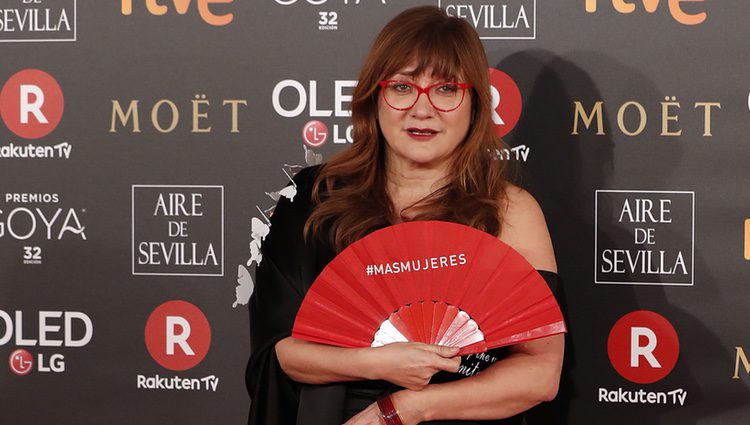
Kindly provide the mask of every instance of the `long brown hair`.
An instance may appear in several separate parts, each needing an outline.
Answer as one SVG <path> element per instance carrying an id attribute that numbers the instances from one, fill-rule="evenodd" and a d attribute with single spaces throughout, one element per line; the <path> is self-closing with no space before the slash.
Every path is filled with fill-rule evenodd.
<path id="1" fill-rule="evenodd" d="M 396 216 L 393 204 L 386 191 L 385 154 L 386 145 L 376 119 L 379 83 L 415 61 L 417 66 L 412 75 L 418 75 L 430 68 L 435 76 L 448 79 L 462 79 L 472 85 L 472 123 L 465 139 L 454 151 L 448 183 L 421 200 L 397 213 L 402 220 L 442 220 L 462 223 L 495 235 L 499 234 L 502 222 L 501 200 L 504 196 L 509 162 L 498 159 L 497 150 L 504 148 L 504 143 L 494 134 L 487 58 L 476 31 L 464 20 L 447 15 L 438 7 L 426 6 L 406 10 L 387 23 L 376 39 L 361 69 L 351 104 L 353 131 L 353 145 L 335 156 L 321 168 L 312 190 L 313 200 L 317 205 L 305 225 L 305 234 L 320 233 L 323 225 L 330 226 L 330 241 L 338 251 L 377 228 L 391 224 L 391 218 Z"/>

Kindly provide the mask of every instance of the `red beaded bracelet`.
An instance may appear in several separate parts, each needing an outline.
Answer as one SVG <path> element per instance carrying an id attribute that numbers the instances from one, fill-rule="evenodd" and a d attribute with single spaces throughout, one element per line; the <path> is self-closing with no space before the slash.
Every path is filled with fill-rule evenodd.
<path id="1" fill-rule="evenodd" d="M 403 421 L 399 414 L 394 405 L 390 394 L 386 394 L 377 400 L 377 404 L 386 425 L 404 425 Z"/>

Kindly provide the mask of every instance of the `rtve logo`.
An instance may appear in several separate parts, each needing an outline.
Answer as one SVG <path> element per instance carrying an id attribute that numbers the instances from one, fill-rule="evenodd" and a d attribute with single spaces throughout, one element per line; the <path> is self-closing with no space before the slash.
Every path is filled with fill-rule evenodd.
<path id="1" fill-rule="evenodd" d="M 163 303 L 152 312 L 147 321 L 145 329 L 145 343 L 150 354 L 155 361 L 165 368 L 176 371 L 183 371 L 193 368 L 201 362 L 208 352 L 211 340 L 211 332 L 209 323 L 206 317 L 199 308 L 189 302 L 176 300 Z"/>
<path id="2" fill-rule="evenodd" d="M 608 352 L 611 363 L 617 372 L 624 378 L 632 382 L 643 384 L 648 384 L 661 380 L 671 372 L 675 365 L 679 355 L 679 341 L 676 331 L 666 318 L 654 312 L 643 310 L 639 310 L 627 314 L 618 320 L 613 327 L 608 338 Z"/>
<path id="3" fill-rule="evenodd" d="M 683 8 L 682 3 L 693 3 L 704 2 L 704 0 L 664 0 L 668 5 L 669 11 L 674 20 L 684 25 L 697 25 L 703 23 L 707 17 L 707 13 L 703 11 L 696 13 L 688 13 Z M 605 2 L 611 1 L 613 8 L 618 12 L 624 14 L 629 14 L 634 12 L 637 8 L 637 3 L 641 3 L 648 13 L 654 13 L 660 4 L 660 0 L 605 0 Z M 598 6 L 598 0 L 585 0 L 585 8 L 587 13 L 596 13 Z"/>
<path id="4" fill-rule="evenodd" d="M 198 12 L 203 21 L 211 25 L 218 26 L 228 25 L 233 19 L 233 13 L 228 13 L 219 16 L 211 10 L 210 6 L 217 3 L 222 4 L 233 3 L 234 0 L 196 0 Z M 145 4 L 147 9 L 150 14 L 158 16 L 164 15 L 169 11 L 169 7 L 163 4 L 159 4 L 159 0 L 145 0 Z M 191 0 L 170 0 L 178 14 L 185 15 L 190 7 Z M 121 0 L 121 13 L 124 15 L 132 15 L 132 6 L 133 0 Z M 169 0 L 164 0 L 164 3 L 169 3 Z"/>
<path id="5" fill-rule="evenodd" d="M 6 126 L 18 136 L 27 139 L 38 139 L 47 135 L 55 129 L 61 120 L 64 108 L 64 99 L 62 91 L 58 83 L 49 73 L 36 69 L 24 69 L 11 76 L 0 91 L 0 115 Z"/>

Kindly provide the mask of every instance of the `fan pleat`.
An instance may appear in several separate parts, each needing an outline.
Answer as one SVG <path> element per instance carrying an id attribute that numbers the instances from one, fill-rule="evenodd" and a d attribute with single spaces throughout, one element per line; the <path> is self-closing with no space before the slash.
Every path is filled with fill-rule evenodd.
<path id="1" fill-rule="evenodd" d="M 482 352 L 489 349 L 564 332 L 566 328 L 558 305 L 542 277 L 518 252 L 493 236 L 464 225 L 434 221 L 419 221 L 399 224 L 374 232 L 342 251 L 323 271 L 310 288 L 297 315 L 292 336 L 317 342 L 346 347 L 378 346 L 394 342 L 412 341 L 461 347 L 460 355 Z"/>

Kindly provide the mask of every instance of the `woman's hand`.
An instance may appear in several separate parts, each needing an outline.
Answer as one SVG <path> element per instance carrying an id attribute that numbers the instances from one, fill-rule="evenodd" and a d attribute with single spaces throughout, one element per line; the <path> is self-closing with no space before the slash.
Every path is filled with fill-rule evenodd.
<path id="1" fill-rule="evenodd" d="M 371 349 L 370 355 L 375 379 L 381 379 L 411 390 L 420 390 L 428 384 L 433 375 L 439 371 L 457 372 L 460 367 L 460 357 L 456 357 L 460 348 L 410 342 L 389 344 L 384 346 Z"/>

